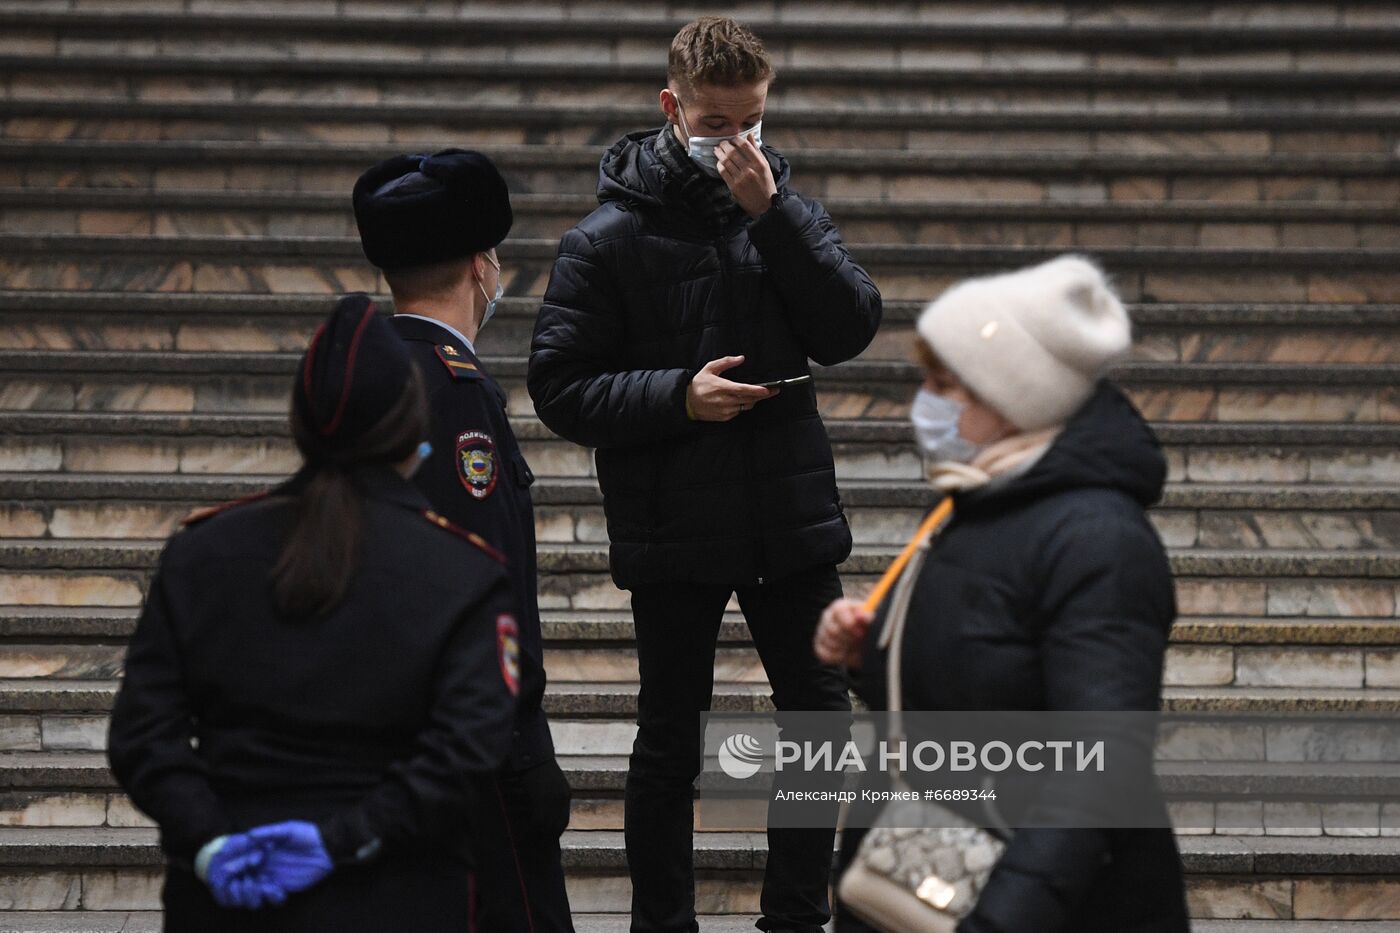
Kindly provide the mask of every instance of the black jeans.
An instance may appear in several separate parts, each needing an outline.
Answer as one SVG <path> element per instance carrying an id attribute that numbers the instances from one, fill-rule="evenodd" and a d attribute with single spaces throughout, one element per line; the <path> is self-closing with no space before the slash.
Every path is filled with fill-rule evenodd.
<path id="1" fill-rule="evenodd" d="M 632 751 L 625 795 L 625 837 L 632 886 L 632 933 L 696 933 L 693 852 L 693 786 L 702 766 L 701 714 L 711 707 L 716 643 L 725 605 L 735 591 L 771 686 L 773 701 L 778 710 L 850 711 L 848 684 L 841 670 L 820 665 L 813 656 L 812 640 L 822 609 L 843 594 L 835 567 L 825 566 L 759 585 L 730 587 L 677 583 L 634 588 L 631 598 L 640 671 L 638 732 Z M 836 815 L 832 810 L 833 829 L 770 829 L 759 928 L 817 933 L 830 916 L 828 892 Z"/>

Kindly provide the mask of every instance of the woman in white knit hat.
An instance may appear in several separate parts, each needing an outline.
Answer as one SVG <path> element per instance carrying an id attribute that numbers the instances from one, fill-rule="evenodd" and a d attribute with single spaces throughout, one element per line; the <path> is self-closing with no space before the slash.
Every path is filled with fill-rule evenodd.
<path id="1" fill-rule="evenodd" d="M 1131 332 L 1126 310 L 1095 264 L 1068 255 L 1032 268 L 966 281 L 948 290 L 920 314 L 915 351 L 925 374 L 910 414 L 932 486 L 952 496 L 953 515 L 912 563 L 899 666 L 903 707 L 910 710 L 1157 710 L 1168 633 L 1175 616 L 1174 589 L 1166 554 L 1144 511 L 1161 496 L 1167 468 L 1159 444 L 1145 421 L 1103 372 L 1130 349 Z M 971 912 L 957 922 L 958 933 L 1109 933 L 1183 933 L 1188 930 L 1179 855 L 1162 807 L 1160 829 L 1017 829 Z M 873 612 L 854 600 L 839 600 L 825 612 L 814 643 L 818 659 L 860 671 L 857 689 L 872 709 L 885 708 L 888 657 L 881 643 L 890 599 Z M 998 798 L 1008 824 L 1026 816 L 1010 798 L 1031 799 L 1034 786 Z M 863 833 L 849 830 L 842 839 L 842 867 L 854 860 Z M 836 928 L 844 933 L 871 929 L 843 905 Z"/>

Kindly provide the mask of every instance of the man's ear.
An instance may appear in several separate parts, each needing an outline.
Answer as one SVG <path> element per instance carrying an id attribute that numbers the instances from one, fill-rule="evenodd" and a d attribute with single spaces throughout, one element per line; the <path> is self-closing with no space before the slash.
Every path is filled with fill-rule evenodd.
<path id="1" fill-rule="evenodd" d="M 670 124 L 679 125 L 680 121 L 677 94 L 668 86 L 660 91 L 659 100 L 662 111 Z"/>

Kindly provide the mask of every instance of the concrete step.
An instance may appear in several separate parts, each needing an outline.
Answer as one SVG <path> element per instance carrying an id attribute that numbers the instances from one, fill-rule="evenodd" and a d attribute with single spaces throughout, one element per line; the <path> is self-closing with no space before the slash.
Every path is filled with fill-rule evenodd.
<path id="1" fill-rule="evenodd" d="M 1 752 L 100 752 L 106 749 L 109 711 L 118 686 L 115 680 L 0 679 L 0 709 L 3 713 L 0 747 Z M 1335 717 L 1393 717 L 1400 708 L 1400 689 L 1384 688 L 1163 687 L 1163 711 L 1172 714 L 1245 715 L 1323 715 Z M 635 739 L 636 684 L 553 682 L 544 700 L 559 755 L 627 756 Z M 766 684 L 716 683 L 712 708 L 717 713 L 773 713 Z M 1196 777 L 1194 787 L 1209 786 L 1208 777 Z M 1387 783 L 1387 797 L 1393 809 L 1393 786 Z M 1363 796 L 1359 785 L 1350 788 Z"/>
<path id="2" fill-rule="evenodd" d="M 1161 763 L 1156 767 L 1180 836 L 1271 836 L 1361 838 L 1383 838 L 1400 834 L 1400 808 L 1392 802 L 1400 779 L 1395 765 L 1304 765 L 1241 763 Z M 0 752 L 6 783 L 0 795 L 0 826 L 44 828 L 135 828 L 155 825 L 126 800 L 109 773 L 104 754 L 87 752 Z M 627 756 L 562 756 L 559 761 L 573 789 L 573 831 L 622 831 L 624 823 L 622 796 L 628 768 Z M 700 819 L 694 828 L 708 835 L 719 828 Z"/>
<path id="3" fill-rule="evenodd" d="M 559 52 L 551 60 L 520 60 L 518 46 L 500 60 L 487 60 L 490 50 L 478 47 L 458 58 L 353 58 L 327 53 L 310 36 L 297 36 L 262 54 L 229 54 L 229 40 L 238 41 L 225 27 L 221 35 L 148 57 L 133 56 L 134 47 L 108 39 L 105 49 L 71 39 L 61 50 L 40 51 L 42 40 L 28 53 L 0 54 L 0 70 L 16 76 L 9 93 L 17 97 L 37 91 L 39 74 L 61 82 L 80 76 L 101 92 L 124 90 L 131 99 L 215 96 L 223 100 L 251 88 L 263 89 L 265 79 L 285 89 L 289 97 L 333 80 L 338 88 L 363 88 L 397 96 L 410 81 L 423 94 L 439 93 L 449 80 L 469 98 L 481 83 L 490 84 L 502 100 L 519 91 L 521 104 L 611 87 L 631 95 L 650 94 L 665 76 L 666 49 L 660 44 L 649 57 L 640 47 L 629 60 L 608 60 Z M 1057 59 L 1049 49 L 1019 56 L 1009 48 L 992 57 L 970 45 L 957 56 L 949 50 L 943 62 L 910 62 L 893 34 L 882 58 L 877 47 L 860 48 L 860 66 L 834 58 L 825 63 L 797 62 L 781 65 L 782 80 L 770 90 L 770 103 L 792 95 L 796 104 L 812 95 L 833 101 L 854 87 L 926 92 L 1001 87 L 1035 88 L 1047 86 L 1073 90 L 1240 91 L 1287 93 L 1295 100 L 1309 93 L 1391 89 L 1400 77 L 1385 51 L 1367 60 L 1375 67 L 1365 70 L 1320 61 L 1301 63 L 1285 54 L 1274 57 L 1214 56 L 1202 59 L 1120 55 L 1112 57 L 1061 50 Z M 64 96 L 63 85 L 46 84 L 47 97 Z M 379 37 L 361 47 L 367 54 L 383 47 Z"/>
<path id="4" fill-rule="evenodd" d="M 299 354 L 0 351 L 0 370 L 9 380 L 0 393 L 0 407 L 13 411 L 67 411 L 221 413 L 285 413 L 290 382 Z M 1174 422 L 1329 422 L 1390 424 L 1400 420 L 1400 384 L 1394 364 L 1298 365 L 1133 362 L 1116 366 L 1111 372 L 1149 420 Z M 826 419 L 903 420 L 920 377 L 914 363 L 861 360 L 829 368 L 813 367 L 818 408 Z M 524 384 L 526 361 L 522 358 L 486 359 L 487 368 L 506 391 L 511 411 L 528 412 L 534 409 Z"/>
<path id="5" fill-rule="evenodd" d="M 43 289 L 146 290 L 251 293 L 338 291 L 335 276 L 347 277 L 366 291 L 382 290 L 373 269 L 365 265 L 358 237 L 163 236 L 98 236 L 51 234 L 0 234 L 0 248 L 9 258 L 0 271 L 4 287 L 19 290 Z M 1277 249 L 1116 246 L 1096 248 L 1091 254 L 1112 271 L 1121 293 L 1130 301 L 1185 302 L 1269 301 L 1322 303 L 1397 302 L 1400 290 L 1391 272 L 1400 257 L 1400 248 L 1338 249 L 1308 247 Z M 1065 252 L 1049 246 L 950 246 L 927 244 L 863 243 L 851 250 L 893 300 L 926 300 L 943 286 L 974 272 L 1017 268 Z M 514 239 L 501 248 L 509 294 L 518 297 L 540 295 L 559 248 L 556 240 Z M 1345 287 L 1365 295 L 1348 301 L 1336 289 Z M 1237 291 L 1280 278 L 1272 287 L 1260 285 L 1258 293 Z M 289 289 L 289 284 L 310 285 L 320 275 L 320 287 Z M 1188 294 L 1197 289 L 1213 289 L 1215 294 Z"/>
<path id="6" fill-rule="evenodd" d="M 6 715 L 7 730 L 0 737 L 7 744 L 4 752 L 35 748 L 36 729 L 42 751 L 105 748 L 105 718 L 117 689 L 113 679 L 0 678 L 0 708 Z M 1400 709 L 1400 688 L 1298 688 L 1293 686 L 1164 686 L 1162 709 L 1169 713 L 1283 713 L 1392 714 Z M 637 712 L 637 685 L 632 682 L 559 682 L 551 683 L 545 697 L 545 711 L 565 725 L 576 719 L 613 736 L 612 726 L 631 728 Z M 773 708 L 764 682 L 734 681 L 715 685 L 713 710 L 718 713 L 772 713 Z M 560 754 L 626 754 L 630 737 L 621 745 L 614 740 L 603 746 L 566 748 Z"/>
<path id="7" fill-rule="evenodd" d="M 0 291 L 0 350 L 60 350 L 300 352 L 327 311 L 328 296 L 219 295 L 58 291 L 54 292 Z M 1256 305 L 1136 304 L 1130 307 L 1135 333 L 1134 359 L 1144 361 L 1290 363 L 1400 363 L 1400 341 L 1388 338 L 1400 325 L 1400 305 L 1265 304 Z M 505 298 L 476 345 L 485 356 L 518 356 L 530 343 L 540 302 L 531 298 Z M 879 334 L 860 358 L 874 360 L 909 360 L 914 338 L 913 325 L 923 302 L 887 301 Z M 380 295 L 376 300 L 384 311 L 392 310 L 392 299 Z"/>
<path id="8" fill-rule="evenodd" d="M 1354 798 L 1388 802 L 1387 816 L 1400 817 L 1400 804 L 1393 802 L 1400 779 L 1400 767 L 1392 763 L 1319 763 L 1159 760 L 1156 766 L 1164 792 L 1174 798 L 1189 796 L 1220 800 L 1296 796 L 1301 799 Z M 4 793 L 0 801 L 5 826 L 148 826 L 149 820 L 124 812 L 103 822 L 98 811 L 64 809 L 58 805 L 98 799 L 102 793 L 121 796 L 103 753 L 88 751 L 0 751 Z M 628 768 L 628 755 L 563 755 L 558 760 L 578 800 L 621 800 Z M 1400 835 L 1400 823 L 1383 827 L 1385 836 Z M 46 800 L 56 806 L 44 811 L 34 805 Z M 1379 837 L 1384 832 L 1376 827 L 1369 835 Z M 96 822 L 83 821 L 90 815 L 99 815 Z M 132 818 L 142 822 L 122 822 Z"/>
<path id="9" fill-rule="evenodd" d="M 1283 202 L 1237 205 L 1207 202 L 1099 201 L 974 203 L 951 201 L 897 203 L 871 199 L 842 198 L 826 202 L 848 243 L 879 242 L 916 244 L 1029 246 L 1051 244 L 1069 249 L 1108 246 L 1216 246 L 1368 248 L 1400 247 L 1400 222 L 1388 204 Z M 0 232 L 39 234 L 127 235 L 354 236 L 354 221 L 342 194 L 252 191 L 169 192 L 98 188 L 0 188 Z M 521 195 L 513 199 L 515 237 L 556 239 L 598 204 L 594 196 Z"/>
<path id="10" fill-rule="evenodd" d="M 1285 158 L 1284 175 L 1301 175 L 1307 159 L 1337 153 L 1330 137 L 1360 157 L 1386 157 L 1400 137 L 1400 109 L 1391 104 L 1330 111 L 1325 101 L 1304 110 L 1281 105 L 1242 109 L 1161 105 L 1027 105 L 973 99 L 957 110 L 909 111 L 854 105 L 836 113 L 817 106 L 776 110 L 763 139 L 793 158 L 807 195 L 839 195 L 847 178 L 812 178 L 828 161 L 815 157 L 821 151 L 861 150 L 859 170 L 875 175 L 892 155 L 933 156 L 943 153 L 1012 154 L 1029 159 L 1042 152 L 1082 158 L 1098 154 L 1171 159 L 1144 172 L 1152 178 L 1231 173 L 1229 162 L 1211 171 L 1213 158 Z M 374 146 L 381 154 L 471 143 L 478 148 L 534 145 L 552 151 L 585 146 L 596 157 L 624 134 L 661 125 L 663 119 L 645 97 L 639 105 L 578 109 L 549 106 L 373 104 L 278 104 L 271 102 L 231 105 L 166 102 L 0 101 L 0 140 L 23 147 L 45 144 L 86 147 L 89 140 L 165 140 L 200 145 L 204 140 L 271 141 L 311 144 L 340 140 L 355 147 Z M 1211 191 L 1232 199 L 1338 199 L 1342 186 L 1310 174 L 1306 186 L 1285 177 L 1259 185 L 1174 184 L 1179 198 L 1196 199 Z M 588 192 L 595 186 L 596 173 L 578 168 L 558 174 L 516 170 L 522 159 L 507 164 L 513 191 Z M 956 185 L 910 178 L 911 164 L 901 164 L 898 171 L 863 193 L 938 198 L 960 190 Z M 1012 199 L 1036 191 L 1036 181 L 997 182 L 1002 160 L 965 179 L 965 193 Z M 221 187 L 219 174 L 190 167 L 184 172 L 167 172 L 163 178 L 189 188 Z M 1348 184 L 1360 199 L 1379 199 L 1389 185 Z M 1102 174 L 1075 192 L 1080 196 L 1108 184 Z M 53 184 L 54 174 L 37 173 L 30 184 Z M 339 179 L 325 178 L 316 188 L 340 188 Z M 1187 161 L 1185 172 L 1169 171 L 1174 161 Z M 285 170 L 269 185 L 286 185 Z"/>
<path id="11" fill-rule="evenodd" d="M 1293 552 L 1235 552 L 1185 551 L 1176 554 L 1176 595 L 1182 617 L 1226 616 L 1300 621 L 1338 617 L 1365 619 L 1396 618 L 1398 596 L 1394 582 L 1383 575 L 1364 576 L 1358 571 L 1385 570 L 1386 551 L 1323 557 Z M 66 552 L 54 552 L 49 541 L 27 546 L 13 541 L 0 547 L 0 557 L 10 564 L 23 553 L 23 564 L 0 572 L 0 604 L 31 607 L 126 608 L 140 606 L 147 580 L 145 568 L 154 560 L 159 541 L 135 554 L 65 543 Z M 596 570 L 550 567 L 539 580 L 540 603 L 545 611 L 616 612 L 629 608 L 628 595 L 614 586 L 605 570 L 605 554 L 599 549 L 587 557 Z M 873 567 L 862 559 L 844 565 L 846 594 L 859 599 L 869 592 L 888 557 Z M 106 560 L 141 565 L 115 568 L 94 562 Z"/>
<path id="12" fill-rule="evenodd" d="M 1400 630 L 1394 618 L 1338 617 L 1313 617 L 1302 619 L 1194 616 L 1182 616 L 1172 628 L 1172 641 L 1179 646 L 1233 646 L 1390 648 L 1400 645 Z M 124 643 L 134 629 L 138 612 L 137 608 L 0 606 L 0 644 L 70 645 Z M 628 611 L 553 611 L 542 613 L 543 636 L 550 649 L 560 652 L 571 650 L 590 651 L 629 646 L 633 638 L 632 620 Z M 749 647 L 749 631 L 736 607 L 725 613 L 717 644 L 722 648 Z"/>
<path id="13" fill-rule="evenodd" d="M 340 140 L 352 144 L 423 143 L 466 137 L 517 145 L 608 145 L 626 133 L 662 123 L 650 95 L 632 103 L 570 106 L 553 102 L 525 107 L 513 103 L 424 101 L 387 103 L 242 101 L 216 102 L 92 100 L 90 91 L 74 87 L 72 100 L 0 99 L 0 137 L 15 141 L 102 137 L 155 140 L 243 139 Z M 775 115 L 764 139 L 791 154 L 805 148 L 852 149 L 875 143 L 897 150 L 927 150 L 934 140 L 962 139 L 972 129 L 984 150 L 998 142 L 1014 151 L 1030 151 L 1024 132 L 1058 135 L 1113 132 L 1121 145 L 1144 134 L 1213 134 L 1227 141 L 1249 136 L 1259 141 L 1233 145 L 1272 153 L 1294 141 L 1311 142 L 1308 152 L 1326 152 L 1318 134 L 1373 135 L 1393 141 L 1400 130 L 1400 107 L 1391 100 L 1344 109 L 1230 101 L 1224 105 L 1144 102 L 1064 103 L 1057 94 L 1040 101 L 967 100 L 957 109 L 940 106 L 935 96 L 921 109 L 868 105 L 786 107 Z"/>
<path id="14" fill-rule="evenodd" d="M 1400 622 L 1372 623 L 1383 630 L 1388 640 L 1383 646 L 1319 645 L 1298 646 L 1284 645 L 1178 644 L 1169 648 L 1164 684 L 1174 687 L 1285 687 L 1347 689 L 1400 687 Z M 0 678 L 23 680 L 47 679 L 69 681 L 119 677 L 126 646 L 119 641 L 107 644 L 0 643 Z M 638 682 L 637 653 L 631 646 L 567 645 L 547 642 L 546 668 L 559 683 L 597 682 L 624 686 Z M 718 682 L 763 686 L 767 681 L 763 666 L 750 645 L 719 647 L 714 672 Z"/>
<path id="15" fill-rule="evenodd" d="M 800 190 L 811 196 L 876 198 L 893 202 L 943 200 L 965 201 L 1176 200 L 1246 203 L 1264 201 L 1393 202 L 1400 190 L 1393 139 L 1385 134 L 1299 133 L 1295 139 L 1279 134 L 1200 133 L 1019 130 L 1014 137 L 993 128 L 954 132 L 922 131 L 907 133 L 910 145 L 873 149 L 863 145 L 843 150 L 807 144 L 799 156 Z M 371 144 L 344 140 L 232 139 L 203 127 L 197 140 L 132 140 L 133 125 L 107 140 L 100 127 L 63 120 L 29 120 L 9 129 L 29 134 L 27 139 L 0 139 L 0 183 L 8 187 L 116 187 L 167 190 L 292 190 L 346 194 L 367 165 L 406 148 L 423 151 L 464 142 L 461 133 L 441 127 L 399 131 Z M 598 155 L 617 138 L 600 134 L 586 144 L 532 145 L 472 135 L 471 142 L 498 162 L 516 195 L 532 193 L 586 196 L 596 191 Z"/>
<path id="16" fill-rule="evenodd" d="M 615 111 L 618 104 L 652 102 L 665 80 L 665 47 L 659 45 L 649 62 L 614 64 L 561 55 L 550 62 L 417 62 L 376 60 L 377 47 L 365 47 L 366 68 L 351 59 L 309 54 L 290 62 L 216 53 L 139 57 L 128 55 L 0 56 L 0 72 L 12 75 L 0 98 L 0 111 L 23 117 L 50 111 L 29 109 L 28 103 L 64 101 L 78 104 L 73 116 L 91 117 L 91 103 L 106 100 L 141 117 L 204 116 L 206 111 L 184 108 L 224 105 L 237 120 L 244 108 L 276 107 L 274 119 L 285 119 L 287 105 L 305 109 L 311 120 L 338 120 L 327 107 L 380 108 L 374 120 L 420 119 L 424 106 L 436 106 L 449 124 L 485 105 L 488 122 L 501 122 L 499 106 L 514 105 L 527 125 L 540 125 L 527 115 L 538 108 L 594 108 L 615 126 L 639 116 L 655 118 L 656 110 Z M 1172 115 L 1251 116 L 1267 111 L 1309 112 L 1329 115 L 1388 114 L 1396 99 L 1392 91 L 1400 76 L 1400 49 L 1381 54 L 1373 70 L 1298 69 L 1291 63 L 1269 70 L 1210 69 L 1093 67 L 1060 62 L 1057 67 L 899 67 L 897 48 L 866 51 L 864 66 L 793 66 L 774 84 L 767 101 L 776 115 L 773 142 L 792 144 L 801 140 L 783 129 L 823 126 L 804 114 L 809 110 L 830 110 L 832 118 L 869 107 L 890 115 L 883 125 L 901 128 L 904 114 L 942 115 L 997 112 L 1004 108 L 1028 114 L 1120 115 L 1140 111 Z M 560 126 L 578 125 L 566 116 Z"/>
<path id="17" fill-rule="evenodd" d="M 1183 616 L 1174 626 L 1164 682 L 1171 686 L 1285 686 L 1329 688 L 1400 687 L 1400 623 L 1396 619 L 1355 617 L 1288 619 Z M 118 676 L 126 642 L 135 622 L 135 609 L 120 609 L 0 606 L 0 677 L 18 679 L 41 677 L 84 679 Z M 542 620 L 549 672 L 560 682 L 635 682 L 638 672 L 629 613 L 548 611 Z M 721 630 L 716 667 L 717 681 L 762 683 L 765 677 L 740 614 L 731 610 Z"/>
<path id="18" fill-rule="evenodd" d="M 0 234 L 0 248 L 7 254 L 0 264 L 0 287 L 15 290 L 161 291 L 186 293 L 295 294 L 383 290 L 381 278 L 363 260 L 358 241 L 345 238 L 143 237 Z M 1209 303 L 1249 301 L 1287 303 L 1395 303 L 1400 300 L 1400 273 L 1395 272 L 1400 250 L 1248 249 L 1205 250 L 1186 247 L 1095 248 L 1091 253 L 1112 272 L 1120 292 L 1129 301 Z M 1041 246 L 1023 247 L 866 244 L 852 251 L 890 300 L 925 301 L 967 275 L 1026 266 L 1062 254 L 1066 250 Z M 513 241 L 503 252 L 507 291 L 515 297 L 542 295 L 558 249 L 556 241 Z"/>
<path id="19" fill-rule="evenodd" d="M 289 475 L 301 461 L 288 439 L 285 415 L 162 413 L 68 413 L 41 411 L 0 411 L 0 472 L 46 472 Z M 1400 426 L 1377 424 L 1156 422 L 1152 426 L 1166 447 L 1170 481 L 1186 483 L 1246 483 L 1393 486 L 1400 466 Z M 839 481 L 920 480 L 923 465 L 913 446 L 910 429 L 897 421 L 858 421 L 827 419 Z M 559 439 L 533 417 L 516 415 L 512 425 L 536 476 L 575 479 L 594 475 L 592 452 Z"/>
<path id="20" fill-rule="evenodd" d="M 1311 644 L 1304 646 L 1289 645 L 1175 644 L 1168 651 L 1164 683 L 1170 687 L 1311 688 L 1358 690 L 1365 688 L 1400 689 L 1400 621 L 1370 623 L 1384 633 L 1384 645 Z M 124 642 L 106 643 L 0 643 L 0 679 L 80 681 L 120 676 L 125 653 Z M 557 683 L 605 683 L 625 688 L 638 682 L 637 654 L 629 642 L 621 645 L 564 645 L 551 641 L 546 643 L 546 668 Z M 719 682 L 762 686 L 768 682 L 762 665 L 752 646 L 721 646 L 716 654 L 715 677 Z"/>
<path id="21" fill-rule="evenodd" d="M 627 65 L 581 63 L 561 56 L 549 63 L 387 64 L 377 74 L 349 59 L 309 76 L 302 70 L 315 63 L 314 52 L 289 71 L 272 61 L 244 60 L 241 67 L 219 69 L 220 56 L 205 57 L 195 74 L 180 69 L 180 59 L 0 57 L 0 68 L 11 77 L 0 93 L 0 114 L 18 118 L 64 114 L 75 117 L 208 120 L 214 106 L 224 106 L 227 122 L 242 123 L 261 116 L 275 122 L 347 122 L 353 114 L 386 125 L 432 122 L 439 126 L 473 124 L 477 129 L 539 127 L 553 134 L 587 125 L 619 129 L 657 119 L 655 89 L 665 81 L 664 49 L 656 49 L 649 62 Z M 853 117 L 857 125 L 882 129 L 945 129 L 975 113 L 988 114 L 996 126 L 1011 127 L 1013 117 L 1026 117 L 1040 129 L 1102 125 L 1114 128 L 1241 130 L 1287 128 L 1395 130 L 1398 116 L 1393 90 L 1400 50 L 1392 49 L 1369 72 L 1279 68 L 1285 75 L 1275 83 L 1265 71 L 1235 82 L 1228 70 L 1215 69 L 1202 81 L 1169 69 L 1136 75 L 1114 67 L 1007 68 L 997 71 L 890 67 L 891 53 L 855 69 L 834 62 L 774 83 L 768 99 L 776 114 L 774 142 L 785 132 L 806 129 L 836 130 Z M 1303 123 L 1305 113 L 1320 117 L 1318 124 Z M 1365 115 L 1378 121 L 1370 126 L 1358 119 Z"/>
<path id="22" fill-rule="evenodd" d="M 1247 917 L 1330 919 L 1389 919 L 1397 917 L 1392 900 L 1394 882 L 1384 877 L 1396 871 L 1398 855 L 1390 840 L 1188 837 L 1180 840 L 1193 916 L 1208 919 Z M 34 910 L 158 910 L 159 858 L 153 829 L 75 829 L 13 828 L 0 830 L 0 865 L 5 865 L 6 887 L 15 890 L 17 905 Z M 756 914 L 759 872 L 767 860 L 762 833 L 710 833 L 696 839 L 697 901 L 703 914 Z M 565 835 L 564 858 L 574 910 L 584 913 L 625 913 L 629 898 L 621 833 L 571 831 Z"/>
<path id="23" fill-rule="evenodd" d="M 1170 550 L 1174 571 L 1179 575 L 1264 578 L 1293 576 L 1322 579 L 1345 577 L 1379 579 L 1400 576 L 1400 553 L 1383 549 L 1334 552 L 1283 549 L 1266 551 L 1247 549 Z M 165 539 L 133 539 L 118 541 L 95 539 L 54 540 L 13 538 L 0 541 L 0 567 L 10 570 L 71 570 L 92 569 L 145 571 L 154 566 Z M 595 544 L 550 544 L 536 549 L 541 575 L 553 577 L 607 572 L 608 566 L 607 546 Z M 854 576 L 879 575 L 900 550 L 898 546 L 866 546 L 856 548 L 841 566 L 844 573 Z"/>
<path id="24" fill-rule="evenodd" d="M 1208 49 L 1297 44 L 1367 48 L 1400 41 L 1400 17 L 1385 3 L 1273 3 L 1248 6 L 1190 3 L 1168 11 L 1140 0 L 1115 0 L 1086 7 L 1070 2 L 1028 2 L 1011 9 L 881 0 L 843 7 L 807 0 L 757 4 L 743 21 L 780 50 L 793 39 L 819 38 L 839 43 L 862 43 L 871 39 L 965 41 L 977 38 L 1006 43 L 1050 43 L 1072 47 L 1197 46 Z M 192 7 L 176 3 L 162 4 L 160 12 L 134 11 L 117 1 L 72 8 L 60 0 L 9 0 L 3 8 L 5 25 L 19 29 L 58 29 L 65 38 L 144 36 L 149 35 L 193 36 L 214 33 L 285 36 L 306 33 L 384 41 L 411 40 L 426 45 L 460 43 L 500 47 L 545 35 L 554 42 L 571 37 L 668 40 L 691 13 L 659 0 L 644 0 L 622 8 L 606 2 L 580 7 L 565 0 L 544 0 L 524 10 L 505 0 L 475 0 L 468 4 L 430 3 L 414 9 L 368 0 L 297 0 L 268 13 L 263 5 L 239 0 L 215 0 Z"/>
<path id="25" fill-rule="evenodd" d="M 1284 489 L 1190 484 L 1171 488 L 1151 517 L 1167 545 L 1174 547 L 1240 547 L 1338 550 L 1400 547 L 1400 487 L 1292 487 Z M 256 494 L 278 482 L 280 477 L 252 476 L 173 477 L 144 474 L 0 474 L 0 538 L 152 538 L 171 534 L 193 509 Z M 842 486 L 842 497 L 858 544 L 900 545 L 912 535 L 932 496 L 923 483 L 853 483 Z M 594 481 L 545 479 L 531 491 L 536 507 L 536 538 L 542 543 L 599 543 L 607 541 L 601 495 Z"/>
<path id="26" fill-rule="evenodd" d="M 0 912 L 0 933 L 160 933 L 162 926 L 162 914 L 158 911 L 116 911 L 76 910 L 56 912 L 18 910 Z"/>
<path id="27" fill-rule="evenodd" d="M 42 750 L 95 749 L 105 748 L 105 717 L 117 689 L 114 680 L 65 680 L 57 678 L 8 678 L 0 681 L 0 707 L 10 728 L 0 738 L 9 743 L 4 750 L 32 749 L 35 728 L 39 729 Z M 1197 687 L 1164 687 L 1163 710 L 1170 713 L 1263 713 L 1392 714 L 1400 709 L 1400 688 Z M 544 705 L 548 713 L 566 723 L 575 720 L 606 726 L 623 725 L 630 729 L 636 716 L 636 683 L 575 683 L 555 680 L 548 688 Z M 718 713 L 772 713 L 767 684 L 739 681 L 716 684 L 712 709 Z M 603 749 L 565 751 L 560 753 L 625 754 L 612 743 Z"/>

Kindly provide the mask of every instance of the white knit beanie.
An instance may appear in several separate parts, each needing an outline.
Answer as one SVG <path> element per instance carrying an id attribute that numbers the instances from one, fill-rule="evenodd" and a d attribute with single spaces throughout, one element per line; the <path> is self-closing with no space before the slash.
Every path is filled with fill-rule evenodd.
<path id="1" fill-rule="evenodd" d="M 1098 267 L 1086 258 L 1070 255 L 1019 271 L 968 280 L 953 286 L 924 309 L 917 322 L 918 334 L 973 393 L 1025 432 L 1062 424 L 1091 397 L 1096 383 L 1107 366 L 1127 353 L 1131 344 L 1131 328 L 1127 312 Z"/>

